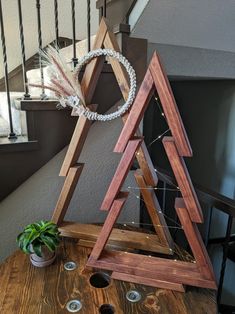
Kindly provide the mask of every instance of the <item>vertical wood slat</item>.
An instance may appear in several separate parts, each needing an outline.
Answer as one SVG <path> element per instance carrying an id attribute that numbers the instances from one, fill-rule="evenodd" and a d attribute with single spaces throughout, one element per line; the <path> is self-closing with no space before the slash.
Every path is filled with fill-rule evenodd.
<path id="1" fill-rule="evenodd" d="M 129 114 L 126 122 L 122 130 L 115 147 L 114 152 L 122 153 L 124 151 L 127 144 L 129 140 L 133 137 L 136 132 L 141 120 L 142 120 L 145 109 L 146 109 L 153 94 L 153 81 L 152 76 L 149 70 L 147 70 L 143 81 L 137 94 Z"/>
<path id="2" fill-rule="evenodd" d="M 196 225 L 196 224 L 191 221 L 188 211 L 182 198 L 176 198 L 175 203 L 175 208 L 177 212 L 177 214 L 183 227 L 183 229 L 193 253 L 195 260 L 196 260 L 196 264 L 201 273 L 203 274 L 206 279 L 210 279 L 215 280 L 212 265 L 205 247 L 200 234 Z"/>
<path id="3" fill-rule="evenodd" d="M 70 168 L 68 174 L 66 178 L 61 192 L 58 200 L 52 217 L 52 221 L 55 223 L 59 225 L 63 220 L 67 210 L 77 184 L 79 178 L 83 168 L 84 164 L 77 164 L 77 165 Z"/>
<path id="4" fill-rule="evenodd" d="M 153 190 L 148 189 L 148 187 L 145 182 L 142 172 L 140 170 L 136 170 L 134 175 L 138 185 L 140 188 L 141 193 L 145 204 L 149 215 L 153 224 L 153 226 L 159 238 L 161 244 L 165 246 L 169 247 L 169 248 L 169 253 L 172 254 L 172 249 L 170 249 L 170 247 L 172 248 L 173 246 L 173 242 L 163 214 L 161 210 L 161 208 L 156 196 Z"/>
<path id="5" fill-rule="evenodd" d="M 194 189 L 193 185 L 183 158 L 179 156 L 177 148 L 173 137 L 164 137 L 162 141 L 173 171 L 180 190 L 185 202 L 186 207 L 189 213 L 191 220 L 198 223 L 203 223 L 203 216 L 200 204 Z"/>
<path id="6" fill-rule="evenodd" d="M 123 184 L 130 169 L 132 164 L 135 157 L 135 153 L 142 141 L 142 139 L 132 139 L 134 140 L 130 140 L 122 157 L 117 168 L 112 180 L 110 184 L 107 192 L 102 203 L 100 210 L 109 210 L 114 200 L 118 194 L 122 185 Z"/>
<path id="7" fill-rule="evenodd" d="M 69 171 L 70 167 L 77 163 L 78 160 L 84 145 L 92 122 L 84 116 L 79 117 L 79 118 L 77 123 L 71 140 L 65 157 L 60 171 L 60 176 L 66 176 Z M 90 105 L 91 110 L 94 110 L 98 107 L 95 105 L 91 106 Z"/>
<path id="8" fill-rule="evenodd" d="M 98 259 L 108 240 L 109 236 L 110 236 L 115 223 L 126 200 L 128 195 L 128 193 L 122 192 L 120 192 L 116 199 L 114 201 L 106 219 L 100 233 L 98 238 L 92 251 L 91 258 L 92 260 L 96 260 Z"/>
<path id="9" fill-rule="evenodd" d="M 192 155 L 192 151 L 185 129 L 177 106 L 175 100 L 169 81 L 161 63 L 159 57 L 156 52 L 153 55 L 149 68 L 152 75 L 157 92 L 161 101 L 162 106 L 170 129 L 175 141 L 180 156 L 191 157 Z"/>

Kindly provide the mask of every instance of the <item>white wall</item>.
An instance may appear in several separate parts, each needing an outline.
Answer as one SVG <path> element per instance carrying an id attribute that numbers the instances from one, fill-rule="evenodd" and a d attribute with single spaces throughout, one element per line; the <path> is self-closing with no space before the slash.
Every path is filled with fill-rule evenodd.
<path id="1" fill-rule="evenodd" d="M 18 6 L 16 0 L 2 0 L 2 4 L 4 19 L 5 34 L 7 47 L 7 51 L 9 67 L 9 72 L 21 63 L 21 53 L 18 20 Z M 29 0 L 22 0 L 22 10 L 26 52 L 26 60 L 38 51 L 37 24 L 37 19 L 35 1 Z M 43 47 L 55 39 L 54 12 L 54 0 L 41 0 L 41 13 L 42 35 Z M 59 36 L 72 38 L 71 0 L 58 0 L 59 14 Z M 86 31 L 87 24 L 86 16 L 87 9 L 85 0 L 76 0 L 76 37 L 80 40 L 86 38 Z M 98 26 L 98 11 L 96 8 L 96 0 L 91 0 L 91 32 L 93 35 L 96 31 Z M 2 55 L 0 51 L 0 79 L 3 75 Z"/>
<path id="2" fill-rule="evenodd" d="M 86 162 L 73 198 L 70 205 L 66 219 L 76 220 L 83 223 L 90 222 L 102 222 L 107 214 L 98 210 L 106 192 L 121 155 L 112 152 L 121 130 L 122 124 L 120 118 L 113 121 L 103 123 L 96 122 L 92 126 L 79 162 Z M 0 203 L 0 261 L 4 259 L 16 249 L 16 244 L 15 240 L 17 235 L 26 224 L 42 219 L 50 219 L 63 184 L 64 178 L 58 176 L 59 171 L 67 149 L 64 149 L 16 190 Z M 120 219 L 121 222 L 125 223 L 139 220 L 139 201 L 132 193 L 129 197 Z M 132 186 L 136 186 L 132 172 L 131 172 L 127 180 L 126 184 Z"/>

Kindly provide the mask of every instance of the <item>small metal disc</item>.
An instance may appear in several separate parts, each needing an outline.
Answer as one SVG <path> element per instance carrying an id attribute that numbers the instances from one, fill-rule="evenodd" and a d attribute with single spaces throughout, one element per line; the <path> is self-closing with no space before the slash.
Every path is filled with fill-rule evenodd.
<path id="1" fill-rule="evenodd" d="M 75 262 L 71 261 L 67 262 L 64 264 L 64 269 L 69 271 L 74 270 L 77 268 L 77 264 Z"/>
<path id="2" fill-rule="evenodd" d="M 78 312 L 81 310 L 82 306 L 81 302 L 78 300 L 71 300 L 66 304 L 66 308 L 68 311 L 73 313 Z"/>
<path id="3" fill-rule="evenodd" d="M 141 294 L 136 290 L 131 290 L 127 292 L 126 295 L 127 300 L 133 303 L 137 302 L 141 300 Z"/>

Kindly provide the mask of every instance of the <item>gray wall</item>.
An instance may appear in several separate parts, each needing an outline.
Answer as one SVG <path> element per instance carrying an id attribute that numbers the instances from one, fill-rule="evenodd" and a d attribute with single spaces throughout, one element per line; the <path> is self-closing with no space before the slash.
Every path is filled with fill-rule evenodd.
<path id="1" fill-rule="evenodd" d="M 168 75 L 171 77 L 188 78 L 219 79 L 223 78 L 230 79 L 235 79 L 235 52 L 230 52 L 215 50 L 180 46 L 167 44 L 155 43 L 150 42 L 148 46 L 148 60 L 150 60 L 154 51 L 157 50 L 162 60 Z"/>
<path id="2" fill-rule="evenodd" d="M 147 4 L 133 29 L 133 35 L 142 38 L 146 38 L 151 42 L 155 42 L 179 46 L 194 47 L 209 49 L 235 52 L 234 30 L 235 22 L 235 4 L 234 0 L 228 0 L 224 1 L 218 0 L 149 0 Z M 141 0 L 137 1 L 146 3 L 146 0 Z"/>
<path id="3" fill-rule="evenodd" d="M 85 166 L 71 202 L 66 219 L 76 220 L 83 223 L 92 222 L 102 222 L 107 214 L 98 210 L 115 170 L 121 155 L 112 152 L 114 147 L 122 126 L 121 118 L 110 122 L 96 122 L 92 126 L 79 162 L 85 162 Z M 15 239 L 17 235 L 26 224 L 42 219 L 50 219 L 63 184 L 64 178 L 58 176 L 59 171 L 67 149 L 64 149 L 29 179 L 16 190 L 0 203 L 0 262 L 4 259 L 16 249 Z M 119 221 L 124 223 L 134 221 L 138 222 L 139 216 L 139 201 L 135 196 L 130 195 L 121 215 Z M 132 172 L 129 174 L 126 184 L 133 186 L 135 184 Z"/>

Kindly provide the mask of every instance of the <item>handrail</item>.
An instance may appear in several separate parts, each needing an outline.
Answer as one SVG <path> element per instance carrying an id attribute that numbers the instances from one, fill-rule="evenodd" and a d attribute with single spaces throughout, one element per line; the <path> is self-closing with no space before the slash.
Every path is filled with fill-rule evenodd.
<path id="1" fill-rule="evenodd" d="M 125 23 L 128 24 L 129 24 L 129 19 L 130 15 L 136 4 L 138 0 L 133 0 L 133 1 L 130 6 L 125 16 Z"/>
<path id="2" fill-rule="evenodd" d="M 214 191 L 210 189 L 203 187 L 200 185 L 194 183 L 194 186 L 199 199 L 200 200 L 204 202 L 211 207 L 214 207 L 231 216 L 235 217 L 235 200 L 232 199 Z M 162 169 L 157 167 L 156 169 L 157 171 L 158 176 L 160 180 L 171 185 L 176 185 L 177 183 L 169 173 Z"/>

